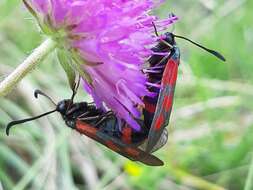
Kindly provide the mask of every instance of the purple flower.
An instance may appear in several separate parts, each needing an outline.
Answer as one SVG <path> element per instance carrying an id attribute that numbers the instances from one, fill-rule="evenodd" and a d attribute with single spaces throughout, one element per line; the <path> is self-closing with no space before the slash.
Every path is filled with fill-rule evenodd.
<path id="1" fill-rule="evenodd" d="M 153 0 L 25 0 L 25 4 L 36 17 L 42 29 L 45 33 L 54 37 L 59 42 L 60 46 L 72 52 L 74 60 L 78 60 L 77 64 L 81 64 L 82 69 L 89 75 L 91 81 L 84 80 L 84 84 L 86 91 L 92 95 L 97 106 L 106 109 L 111 109 L 116 113 L 118 117 L 123 119 L 134 128 L 138 130 L 139 126 L 133 118 L 140 118 L 141 114 L 137 106 L 143 105 L 142 97 L 152 95 L 147 89 L 146 85 L 147 79 L 142 70 L 147 58 L 152 55 L 151 47 L 153 47 L 157 40 L 152 23 L 155 22 L 159 30 L 165 29 L 178 18 L 174 17 L 160 20 L 156 17 L 150 15 L 151 10 L 161 3 Z"/>

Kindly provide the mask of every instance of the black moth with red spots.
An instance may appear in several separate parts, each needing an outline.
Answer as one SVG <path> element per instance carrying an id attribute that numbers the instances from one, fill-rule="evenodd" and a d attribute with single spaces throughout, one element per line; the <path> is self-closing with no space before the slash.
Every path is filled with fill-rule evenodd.
<path id="1" fill-rule="evenodd" d="M 74 103 L 72 99 L 68 99 L 60 101 L 57 105 L 55 109 L 49 112 L 43 114 L 36 117 L 11 122 L 7 125 L 6 132 L 8 136 L 10 129 L 13 125 L 19 124 L 36 119 L 55 112 L 59 112 L 64 120 L 67 126 L 87 136 L 104 145 L 110 149 L 133 161 L 138 161 L 148 165 L 154 166 L 158 166 L 163 165 L 162 161 L 156 157 L 150 154 L 145 152 L 137 147 L 146 139 L 148 135 L 148 131 L 146 127 L 142 127 L 142 131 L 136 131 L 126 124 L 126 122 L 117 118 L 112 112 L 105 112 L 100 109 L 97 109 L 94 104 L 91 104 L 86 102 Z M 50 98 L 42 92 L 36 89 L 35 93 L 35 97 L 38 97 L 38 95 L 43 95 Z M 141 126 L 143 126 L 141 119 L 139 122 Z"/>
<path id="2" fill-rule="evenodd" d="M 174 94 L 178 71 L 178 67 L 180 63 L 180 50 L 177 46 L 175 41 L 175 37 L 183 39 L 188 41 L 210 53 L 218 58 L 223 61 L 226 59 L 219 53 L 213 50 L 207 48 L 187 38 L 180 36 L 167 32 L 161 39 L 157 46 L 152 49 L 155 53 L 149 60 L 150 66 L 152 70 L 148 75 L 149 82 L 158 84 L 159 88 L 155 87 L 157 86 L 150 87 L 150 91 L 158 94 L 152 98 L 148 97 L 144 97 L 144 103 L 147 107 L 145 108 L 143 112 L 145 120 L 146 121 L 145 126 L 150 126 L 149 137 L 148 135 L 147 144 L 145 151 L 149 153 L 153 151 L 157 145 L 165 142 L 162 138 L 166 132 L 166 126 L 168 126 L 172 109 L 173 101 Z M 155 26 L 156 35 L 159 37 Z"/>

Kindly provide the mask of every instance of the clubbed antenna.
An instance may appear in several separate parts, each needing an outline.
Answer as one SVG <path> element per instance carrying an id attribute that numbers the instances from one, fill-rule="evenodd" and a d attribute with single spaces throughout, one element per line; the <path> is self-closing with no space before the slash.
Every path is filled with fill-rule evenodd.
<path id="1" fill-rule="evenodd" d="M 56 104 L 52 99 L 52 98 L 48 96 L 48 95 L 41 91 L 42 90 L 37 89 L 36 91 L 35 89 L 34 96 L 36 98 L 38 98 L 38 95 L 41 95 L 47 98 L 56 106 Z"/>
<path id="2" fill-rule="evenodd" d="M 8 124 L 6 128 L 6 132 L 7 136 L 9 136 L 9 132 L 12 127 L 13 126 L 15 125 L 24 123 L 30 121 L 37 119 L 50 114 L 58 110 L 55 110 L 57 109 L 50 111 L 34 117 L 20 120 L 13 121 Z"/>
<path id="3" fill-rule="evenodd" d="M 219 59 L 225 62 L 226 61 L 225 57 L 218 52 L 214 50 L 209 49 L 189 39 L 185 37 L 173 34 L 174 37 L 178 38 L 183 39 L 190 42 L 195 45 L 202 49 L 203 49 L 208 52 L 210 53 Z"/>
<path id="4" fill-rule="evenodd" d="M 178 38 L 183 39 L 190 42 L 200 48 L 208 52 L 216 57 L 221 60 L 225 62 L 226 60 L 224 56 L 218 52 L 214 50 L 212 50 L 201 45 L 185 37 L 173 34 L 174 33 L 170 33 L 175 37 Z M 158 38 L 159 36 L 158 31 L 156 26 L 154 22 L 152 22 L 155 32 L 155 34 Z M 167 45 L 171 48 L 171 44 L 167 43 L 166 41 L 161 39 L 161 41 Z"/>
<path id="5" fill-rule="evenodd" d="M 52 113 L 58 110 L 56 109 L 53 110 L 34 117 L 20 120 L 16 120 L 9 123 L 6 128 L 6 133 L 8 137 L 9 133 L 9 132 L 12 127 L 13 126 L 19 124 L 20 124 L 34 120 L 38 119 L 39 118 L 43 117 Z M 39 95 L 41 95 L 47 98 L 56 106 L 57 106 L 55 102 L 53 101 L 51 97 L 50 97 L 46 94 L 40 90 L 36 89 L 38 90 L 35 90 L 34 94 L 35 98 L 38 98 Z"/>

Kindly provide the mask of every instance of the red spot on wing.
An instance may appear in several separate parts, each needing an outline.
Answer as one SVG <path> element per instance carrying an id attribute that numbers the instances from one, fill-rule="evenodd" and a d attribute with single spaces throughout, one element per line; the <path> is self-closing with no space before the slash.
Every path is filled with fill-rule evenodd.
<path id="1" fill-rule="evenodd" d="M 96 137 L 97 129 L 94 127 L 93 127 L 90 125 L 84 122 L 77 120 L 76 125 L 76 129 L 79 133 L 84 134 L 91 137 Z"/>
<path id="2" fill-rule="evenodd" d="M 165 85 L 175 85 L 177 79 L 178 69 L 178 63 L 172 59 L 169 59 L 168 63 L 167 63 L 163 76 L 162 83 L 163 87 Z"/>
<path id="3" fill-rule="evenodd" d="M 165 116 L 162 115 L 158 116 L 158 117 L 155 123 L 155 130 L 160 130 L 162 126 L 165 121 L 164 117 Z"/>
<path id="4" fill-rule="evenodd" d="M 173 103 L 174 89 L 176 83 L 178 72 L 178 64 L 176 60 L 171 59 L 168 61 L 168 65 L 167 65 L 165 70 L 163 79 L 162 83 L 165 88 L 170 88 L 169 92 L 171 93 L 169 94 L 163 94 L 164 98 L 164 100 L 162 103 L 162 109 L 164 109 L 167 113 L 171 108 Z M 166 92 L 168 91 L 166 90 L 165 90 Z"/>
<path id="5" fill-rule="evenodd" d="M 171 109 L 173 102 L 173 94 L 172 94 L 168 96 L 166 96 L 165 95 L 164 100 L 162 105 L 164 110 L 167 112 Z"/>
<path id="6" fill-rule="evenodd" d="M 178 65 L 179 64 L 175 63 L 176 64 L 172 72 L 172 74 L 171 79 L 169 84 L 174 86 L 176 83 L 178 72 Z"/>
<path id="7" fill-rule="evenodd" d="M 127 147 L 124 149 L 127 154 L 133 157 L 137 157 L 140 153 L 139 151 L 135 149 L 130 147 Z"/>
<path id="8" fill-rule="evenodd" d="M 121 152 L 121 149 L 111 141 L 109 140 L 110 141 L 106 141 L 105 145 L 112 150 L 116 152 Z"/>
<path id="9" fill-rule="evenodd" d="M 122 141 L 127 144 L 131 144 L 132 140 L 132 129 L 129 127 L 124 127 L 122 131 L 123 136 L 122 137 Z"/>
<path id="10" fill-rule="evenodd" d="M 153 104 L 147 102 L 143 102 L 145 103 L 145 110 L 146 110 L 151 113 L 154 113 L 156 110 L 156 106 L 157 105 Z"/>
<path id="11" fill-rule="evenodd" d="M 159 159 L 151 155 L 147 154 L 138 148 L 132 147 L 123 143 L 119 143 L 116 141 L 115 140 L 117 139 L 112 138 L 108 140 L 105 140 L 100 137 L 96 135 L 98 131 L 95 127 L 79 120 L 77 120 L 76 125 L 76 130 L 83 134 L 84 134 L 90 137 L 104 145 L 110 149 L 134 161 L 139 161 L 145 164 L 150 165 L 155 165 L 159 166 L 163 164 Z M 126 127 L 126 129 L 127 129 L 125 134 L 127 134 L 129 135 L 131 131 Z M 144 157 L 143 159 L 143 155 L 147 155 Z M 104 134 L 105 136 L 107 135 L 105 134 Z"/>

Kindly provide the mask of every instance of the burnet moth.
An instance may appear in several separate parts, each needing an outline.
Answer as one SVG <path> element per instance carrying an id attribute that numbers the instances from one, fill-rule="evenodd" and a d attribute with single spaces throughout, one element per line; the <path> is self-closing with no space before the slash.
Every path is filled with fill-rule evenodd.
<path id="1" fill-rule="evenodd" d="M 150 85 L 156 83 L 158 85 L 149 87 L 151 92 L 156 92 L 158 95 L 152 98 L 148 97 L 144 97 L 144 103 L 146 107 L 143 112 L 145 119 L 150 118 L 149 123 L 150 121 L 151 125 L 147 141 L 147 145 L 145 149 L 146 152 L 152 152 L 154 148 L 161 139 L 164 134 L 167 134 L 165 127 L 168 126 L 172 109 L 175 88 L 178 72 L 178 67 L 180 63 L 180 50 L 176 44 L 175 38 L 180 38 L 188 41 L 210 53 L 215 56 L 222 61 L 226 61 L 222 55 L 216 51 L 207 48 L 185 37 L 176 35 L 172 33 L 168 32 L 161 36 L 160 37 L 158 33 L 156 27 L 153 22 L 155 30 L 156 36 L 160 39 L 156 47 L 152 48 L 154 55 L 149 59 L 150 69 L 153 71 L 147 72 Z"/>
<path id="2" fill-rule="evenodd" d="M 26 119 L 13 121 L 8 124 L 6 128 L 6 134 L 9 135 L 10 129 L 15 125 L 20 124 L 37 119 L 55 112 L 59 112 L 68 127 L 77 131 L 81 134 L 85 135 L 98 142 L 104 145 L 110 149 L 133 161 L 138 161 L 151 166 L 159 166 L 164 165 L 162 161 L 153 155 L 145 152 L 138 147 L 141 144 L 146 140 L 149 131 L 148 128 L 143 126 L 143 120 L 137 120 L 142 127 L 140 131 L 136 131 L 129 126 L 126 122 L 117 118 L 113 112 L 109 111 L 106 112 L 101 109 L 96 108 L 95 104 L 84 102 L 74 103 L 74 97 L 78 88 L 74 88 L 72 98 L 63 100 L 56 104 L 51 98 L 40 90 L 36 90 L 34 95 L 37 99 L 39 95 L 41 95 L 46 97 L 55 105 L 55 109 L 35 117 Z"/>

